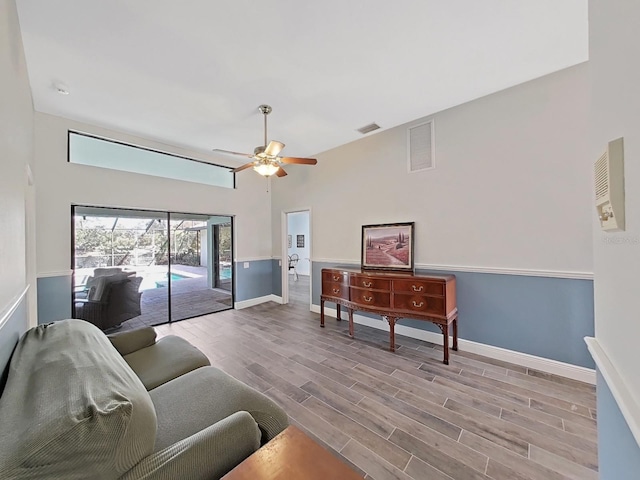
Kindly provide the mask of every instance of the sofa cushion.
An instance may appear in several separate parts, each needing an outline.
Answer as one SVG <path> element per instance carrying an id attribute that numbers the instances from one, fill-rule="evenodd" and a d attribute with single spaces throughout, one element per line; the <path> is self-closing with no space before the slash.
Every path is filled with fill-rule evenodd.
<path id="1" fill-rule="evenodd" d="M 124 359 L 139 377 L 148 391 L 197 368 L 210 365 L 208 358 L 198 349 L 183 338 L 171 335 L 160 339 L 150 346 L 125 355 Z"/>
<path id="2" fill-rule="evenodd" d="M 107 338 L 98 328 L 82 320 L 65 320 L 31 329 L 22 336 L 11 359 L 6 387 L 0 399 L 0 478 L 61 478 L 68 479 L 93 478 L 105 479 L 118 478 L 153 451 L 157 425 L 156 414 L 146 389 Z"/>
<path id="3" fill-rule="evenodd" d="M 149 392 L 158 416 L 158 426 L 156 446 L 157 451 L 184 439 L 238 411 L 246 411 L 252 416 L 260 428 L 262 436 L 261 443 L 265 444 L 288 426 L 288 415 L 275 403 L 264 395 L 215 367 L 205 366 L 183 375 L 154 389 Z"/>

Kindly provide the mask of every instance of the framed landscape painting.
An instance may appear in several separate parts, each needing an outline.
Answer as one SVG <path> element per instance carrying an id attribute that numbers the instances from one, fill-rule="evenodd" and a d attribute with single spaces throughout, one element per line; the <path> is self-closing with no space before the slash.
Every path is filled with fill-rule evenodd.
<path id="1" fill-rule="evenodd" d="M 413 272 L 414 264 L 413 248 L 414 242 L 414 222 L 403 223 L 372 225 L 362 225 L 361 264 L 361 269 L 380 270 L 388 270 Z"/>

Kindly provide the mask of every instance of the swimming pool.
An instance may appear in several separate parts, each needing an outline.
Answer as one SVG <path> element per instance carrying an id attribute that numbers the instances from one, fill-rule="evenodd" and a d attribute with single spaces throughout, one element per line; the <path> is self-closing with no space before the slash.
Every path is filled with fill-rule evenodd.
<path id="1" fill-rule="evenodd" d="M 222 266 L 220 269 L 220 278 L 223 279 L 231 279 L 232 274 L 231 270 L 231 266 Z"/>
<path id="2" fill-rule="evenodd" d="M 187 273 L 179 270 L 180 273 L 174 272 L 168 272 L 166 266 L 161 270 L 155 267 L 152 271 L 139 272 L 139 276 L 144 277 L 140 289 L 141 291 L 150 289 L 167 288 L 170 280 L 172 284 L 183 280 L 188 279 L 198 282 L 207 282 L 207 268 L 203 267 L 197 271 Z M 221 265 L 220 270 L 220 279 L 224 281 L 232 279 L 232 267 L 227 265 Z"/>
<path id="3" fill-rule="evenodd" d="M 162 288 L 167 287 L 168 283 L 168 278 L 173 283 L 184 279 L 189 277 L 175 273 L 167 273 L 161 274 L 161 278 L 154 278 L 153 280 L 155 284 L 154 288 Z"/>

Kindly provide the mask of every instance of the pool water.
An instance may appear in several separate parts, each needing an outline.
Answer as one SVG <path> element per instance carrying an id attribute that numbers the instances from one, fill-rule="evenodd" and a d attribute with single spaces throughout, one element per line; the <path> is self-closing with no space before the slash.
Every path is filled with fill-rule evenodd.
<path id="1" fill-rule="evenodd" d="M 231 277 L 231 266 L 222 266 L 220 270 L 220 278 L 223 279 L 230 279 Z"/>
<path id="2" fill-rule="evenodd" d="M 193 277 L 172 272 L 170 273 L 166 272 L 158 272 L 143 274 L 143 281 L 140 287 L 140 291 L 149 289 L 164 288 L 168 287 L 169 279 L 172 283 L 186 279 Z M 220 278 L 224 280 L 228 280 L 232 278 L 232 270 L 231 266 L 223 265 L 220 270 Z M 192 278 L 198 278 L 198 274 L 196 276 Z"/>

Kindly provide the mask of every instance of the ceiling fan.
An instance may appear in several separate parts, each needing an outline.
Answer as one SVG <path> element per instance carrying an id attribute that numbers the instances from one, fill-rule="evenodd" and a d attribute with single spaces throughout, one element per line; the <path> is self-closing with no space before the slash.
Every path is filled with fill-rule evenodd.
<path id="1" fill-rule="evenodd" d="M 264 145 L 255 147 L 253 154 L 248 154 L 218 149 L 212 150 L 215 152 L 246 157 L 254 160 L 231 171 L 235 173 L 252 167 L 258 173 L 266 177 L 274 175 L 281 177 L 288 175 L 282 167 L 282 164 L 296 164 L 313 165 L 317 164 L 317 160 L 311 158 L 289 157 L 280 157 L 279 154 L 283 149 L 285 145 L 281 142 L 273 140 L 267 143 L 267 116 L 272 112 L 272 107 L 268 105 L 264 104 L 258 107 L 259 111 L 264 115 Z"/>

